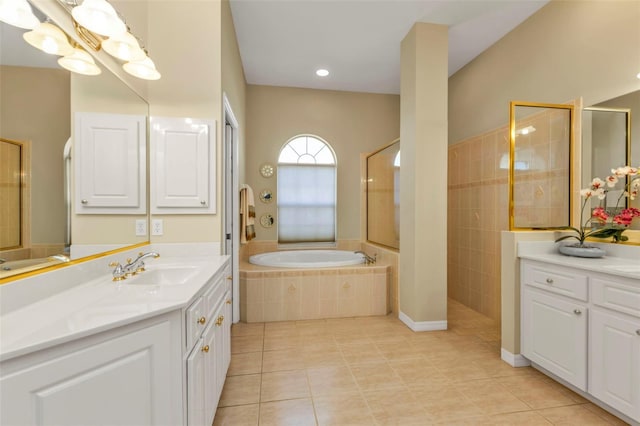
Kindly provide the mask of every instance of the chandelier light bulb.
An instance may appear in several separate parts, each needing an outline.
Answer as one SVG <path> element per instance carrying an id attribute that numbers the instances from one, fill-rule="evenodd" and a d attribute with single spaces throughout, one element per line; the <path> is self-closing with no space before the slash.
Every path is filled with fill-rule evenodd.
<path id="1" fill-rule="evenodd" d="M 36 28 L 23 34 L 24 40 L 31 45 L 49 54 L 63 56 L 73 53 L 73 48 L 69 43 L 66 34 L 56 26 L 48 22 L 44 22 L 39 24 Z"/>
<path id="2" fill-rule="evenodd" d="M 13 26 L 25 29 L 33 29 L 41 23 L 33 13 L 32 8 L 26 0 L 0 0 L 0 21 L 1 21 Z"/>
<path id="3" fill-rule="evenodd" d="M 152 60 L 148 57 L 147 57 L 141 61 L 134 61 L 128 62 L 123 65 L 123 69 L 128 73 L 136 77 L 147 80 L 157 80 L 161 78 L 161 74 L 157 71 L 155 65 Z"/>
<path id="4" fill-rule="evenodd" d="M 59 65 L 70 71 L 80 74 L 92 76 L 100 74 L 101 70 L 95 63 L 92 57 L 85 51 L 79 48 L 75 48 L 71 54 L 61 58 L 58 61 Z"/>
<path id="5" fill-rule="evenodd" d="M 102 43 L 102 46 L 105 51 L 111 55 L 119 59 L 127 62 L 136 61 L 143 61 L 147 54 L 141 49 L 137 40 L 131 33 L 125 31 L 125 33 L 109 38 Z"/>
<path id="6" fill-rule="evenodd" d="M 95 33 L 108 37 L 113 37 L 126 32 L 127 30 L 125 23 L 121 20 L 113 7 L 105 0 L 84 0 L 83 4 L 72 9 L 72 16 L 82 26 Z"/>

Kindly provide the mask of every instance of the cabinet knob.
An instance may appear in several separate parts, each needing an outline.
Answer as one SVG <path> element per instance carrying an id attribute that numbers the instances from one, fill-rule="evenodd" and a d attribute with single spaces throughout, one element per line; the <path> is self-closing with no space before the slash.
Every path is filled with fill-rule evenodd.
<path id="1" fill-rule="evenodd" d="M 231 280 L 234 278 L 231 276 L 227 276 L 226 278 L 227 280 Z"/>
<path id="2" fill-rule="evenodd" d="M 224 320 L 224 316 L 221 315 L 221 316 L 217 318 L 219 319 L 217 319 L 215 324 L 218 326 L 221 326 Z"/>
<path id="3" fill-rule="evenodd" d="M 638 329 L 637 331 L 636 329 L 636 334 L 640 336 L 640 329 Z"/>
<path id="4" fill-rule="evenodd" d="M 83 204 L 88 204 L 88 200 L 84 199 L 82 199 L 81 202 Z"/>
<path id="5" fill-rule="evenodd" d="M 209 345 L 207 345 L 201 348 L 202 353 L 203 352 L 208 353 L 210 349 Z"/>
<path id="6" fill-rule="evenodd" d="M 200 317 L 197 321 L 199 324 L 204 325 L 206 323 L 206 319 L 203 315 L 203 317 Z"/>
<path id="7" fill-rule="evenodd" d="M 233 302 L 231 300 L 227 300 L 226 303 L 226 304 L 230 304 Z"/>
<path id="8" fill-rule="evenodd" d="M 199 203 L 204 206 L 205 204 L 206 206 L 206 201 L 203 200 Z"/>
<path id="9" fill-rule="evenodd" d="M 551 278 L 547 278 L 546 281 L 547 284 L 551 284 L 553 283 L 553 279 Z"/>
<path id="10" fill-rule="evenodd" d="M 582 313 L 580 309 L 574 309 L 574 314 L 579 315 Z"/>

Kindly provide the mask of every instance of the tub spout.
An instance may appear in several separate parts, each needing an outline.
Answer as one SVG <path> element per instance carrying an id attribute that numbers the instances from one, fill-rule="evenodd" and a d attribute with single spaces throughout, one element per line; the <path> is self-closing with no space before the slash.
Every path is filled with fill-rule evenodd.
<path id="1" fill-rule="evenodd" d="M 367 265 L 376 263 L 376 260 L 377 254 L 374 254 L 373 257 L 369 256 L 369 255 L 362 251 L 355 251 L 354 253 L 358 254 L 362 254 L 365 260 L 365 262 Z"/>

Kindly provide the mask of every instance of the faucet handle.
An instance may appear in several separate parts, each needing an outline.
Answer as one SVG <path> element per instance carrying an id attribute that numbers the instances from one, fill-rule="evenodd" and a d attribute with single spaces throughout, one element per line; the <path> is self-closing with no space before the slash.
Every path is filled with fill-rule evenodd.
<path id="1" fill-rule="evenodd" d="M 119 262 L 114 261 L 110 263 L 109 264 L 110 267 L 115 267 L 112 274 L 113 276 L 113 281 L 120 281 L 126 279 L 126 274 L 123 267 Z"/>

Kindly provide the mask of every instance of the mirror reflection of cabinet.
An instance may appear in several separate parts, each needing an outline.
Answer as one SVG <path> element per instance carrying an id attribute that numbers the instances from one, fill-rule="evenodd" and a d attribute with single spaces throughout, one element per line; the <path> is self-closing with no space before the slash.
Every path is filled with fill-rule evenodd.
<path id="1" fill-rule="evenodd" d="M 71 171 L 69 181 L 74 179 L 74 166 L 79 159 L 72 150 L 67 152 L 71 165 L 65 160 L 65 143 L 74 136 L 73 114 L 77 111 L 142 115 L 145 122 L 148 115 L 148 104 L 128 85 L 100 64 L 102 75 L 90 77 L 72 74 L 57 65 L 57 56 L 46 54 L 28 45 L 21 36 L 26 31 L 0 22 L 0 137 L 29 143 L 30 153 L 23 159 L 32 165 L 26 173 L 22 192 L 23 204 L 23 225 L 11 230 L 22 234 L 19 248 L 0 248 L 0 258 L 18 261 L 68 253 L 69 243 L 82 249 L 70 253 L 73 259 L 148 241 L 148 235 L 136 236 L 136 220 L 147 219 L 146 214 L 74 214 L 71 208 L 74 202 L 72 189 L 68 190 L 66 184 L 65 169 L 68 165 Z M 137 156 L 146 164 L 146 133 Z M 54 9 L 63 7 L 54 2 L 50 4 L 42 2 L 43 7 Z M 146 172 L 140 176 L 142 188 L 147 188 Z M 146 206 L 146 194 L 140 193 L 140 204 Z M 0 210 L 0 223 L 4 221 L 4 214 Z"/>
<path id="2" fill-rule="evenodd" d="M 399 195 L 400 163 L 400 142 L 396 141 L 390 145 L 369 155 L 366 160 L 367 228 L 367 240 L 371 242 L 394 248 L 399 250 L 400 232 L 400 202 Z"/>
<path id="3" fill-rule="evenodd" d="M 132 116 L 116 114 L 76 113 L 74 118 L 75 122 L 76 183 L 75 206 L 77 214 L 119 214 L 146 213 L 146 187 L 145 183 L 146 169 L 145 151 L 146 131 L 146 118 L 142 116 Z"/>

